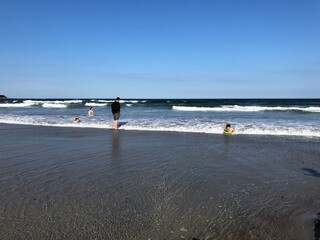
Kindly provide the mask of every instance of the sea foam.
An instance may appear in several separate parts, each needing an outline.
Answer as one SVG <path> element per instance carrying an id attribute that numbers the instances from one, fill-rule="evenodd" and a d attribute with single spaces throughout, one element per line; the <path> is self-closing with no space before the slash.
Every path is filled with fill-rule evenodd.
<path id="1" fill-rule="evenodd" d="M 229 105 L 223 105 L 225 106 L 217 107 L 203 107 L 183 106 L 173 106 L 172 108 L 173 110 L 184 111 L 202 111 L 223 112 L 250 112 L 269 111 L 297 111 L 319 113 L 320 111 L 320 107 L 283 107 L 279 106 L 275 107 L 252 106 L 247 106 Z"/>

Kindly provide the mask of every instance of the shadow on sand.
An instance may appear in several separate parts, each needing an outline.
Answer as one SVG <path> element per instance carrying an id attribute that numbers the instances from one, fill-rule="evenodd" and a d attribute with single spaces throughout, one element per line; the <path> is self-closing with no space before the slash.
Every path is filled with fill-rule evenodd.
<path id="1" fill-rule="evenodd" d="M 118 128 L 120 128 L 120 127 L 125 125 L 129 122 L 118 122 Z"/>
<path id="2" fill-rule="evenodd" d="M 317 216 L 318 217 L 314 222 L 314 234 L 315 240 L 316 240 L 320 239 L 320 213 L 318 213 Z"/>
<path id="3" fill-rule="evenodd" d="M 303 174 L 309 176 L 320 177 L 320 172 L 317 171 L 313 169 L 309 168 L 302 168 L 302 170 L 307 172 L 310 174 Z"/>

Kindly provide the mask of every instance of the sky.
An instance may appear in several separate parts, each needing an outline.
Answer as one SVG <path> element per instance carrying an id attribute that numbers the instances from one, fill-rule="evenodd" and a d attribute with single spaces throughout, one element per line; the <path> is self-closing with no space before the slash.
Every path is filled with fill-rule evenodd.
<path id="1" fill-rule="evenodd" d="M 12 98 L 113 98 L 117 96 L 124 98 L 320 98 L 320 0 L 157 0 L 124 0 L 104 1 L 90 0 L 86 1 L 44 0 L 0 0 L 0 93 Z"/>

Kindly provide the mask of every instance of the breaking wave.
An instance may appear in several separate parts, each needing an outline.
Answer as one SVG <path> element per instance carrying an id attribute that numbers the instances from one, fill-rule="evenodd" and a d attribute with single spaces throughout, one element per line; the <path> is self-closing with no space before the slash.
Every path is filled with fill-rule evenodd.
<path id="1" fill-rule="evenodd" d="M 184 111 L 206 111 L 206 112 L 210 111 L 215 112 L 249 112 L 270 111 L 297 111 L 315 113 L 320 113 L 320 107 L 283 107 L 279 106 L 275 107 L 253 106 L 248 106 L 228 105 L 224 105 L 226 106 L 216 107 L 204 107 L 184 106 L 173 106 L 172 108 L 173 110 Z"/>

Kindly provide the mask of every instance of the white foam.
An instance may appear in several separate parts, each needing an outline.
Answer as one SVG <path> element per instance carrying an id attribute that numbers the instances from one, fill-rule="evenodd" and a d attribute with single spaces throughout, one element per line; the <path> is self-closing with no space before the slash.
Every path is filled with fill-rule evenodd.
<path id="1" fill-rule="evenodd" d="M 205 111 L 220 112 L 250 112 L 269 111 L 297 111 L 312 112 L 316 113 L 320 112 L 320 107 L 305 107 L 307 108 L 299 107 L 270 107 L 252 106 L 248 106 L 228 105 L 224 105 L 226 106 L 216 107 L 199 107 L 179 106 L 173 106 L 172 108 L 173 110 L 184 111 L 202 111 L 207 112 Z"/>
<path id="2" fill-rule="evenodd" d="M 63 101 L 55 101 L 55 103 L 70 103 L 68 104 L 77 103 L 81 103 L 84 101 L 80 100 L 65 100 Z"/>
<path id="3" fill-rule="evenodd" d="M 196 133 L 219 134 L 223 134 L 223 128 L 221 127 L 208 128 L 204 127 L 204 128 L 181 126 L 170 127 L 158 126 L 146 126 L 130 125 L 126 125 L 120 128 L 128 130 L 151 131 L 162 131 L 183 132 Z M 245 130 L 237 130 L 235 134 L 244 135 L 266 135 L 287 136 L 291 136 L 312 137 L 320 137 L 320 132 L 308 129 L 300 130 L 288 130 L 280 129 L 276 131 L 273 129 L 249 129 Z"/>
<path id="4" fill-rule="evenodd" d="M 28 100 L 24 100 L 23 103 L 33 105 L 37 105 L 45 103 L 43 102 L 45 101 L 40 101 Z"/>
<path id="5" fill-rule="evenodd" d="M 53 101 L 49 100 L 25 100 L 22 102 L 34 105 L 41 105 L 46 103 L 55 104 L 73 104 L 82 103 L 82 100 L 57 100 Z"/>
<path id="6" fill-rule="evenodd" d="M 18 110 L 16 115 L 12 112 L 4 114 L 0 114 L 0 123 L 36 125 L 45 126 L 73 127 L 90 128 L 112 128 L 113 121 L 109 113 L 104 115 L 103 111 L 98 115 L 93 118 L 88 118 L 84 115 L 81 115 L 80 110 L 72 113 L 69 110 L 65 111 L 59 111 L 55 118 L 53 115 L 42 115 L 45 111 L 36 111 L 37 115 L 20 115 L 20 110 Z M 128 119 L 121 119 L 121 121 L 127 121 L 128 123 L 122 126 L 121 129 L 129 130 L 150 131 L 162 131 L 185 132 L 196 133 L 221 134 L 225 125 L 228 120 L 220 120 L 212 118 L 196 118 L 180 119 L 168 117 L 156 118 L 142 117 L 140 118 L 133 117 Z M 236 120 L 235 118 L 231 123 L 236 127 L 236 134 L 259 135 L 299 136 L 306 137 L 320 137 L 320 129 L 314 121 L 295 120 L 289 121 L 286 119 L 274 119 L 270 121 L 267 119 L 262 119 L 258 121 L 254 119 L 241 119 Z M 73 124 L 72 120 L 80 115 L 81 124 Z M 57 107 L 58 104 L 53 104 L 53 107 Z M 60 107 L 65 107 L 68 105 L 64 104 Z M 126 109 L 129 113 L 130 108 Z M 30 111 L 29 108 L 26 112 Z"/>
<path id="7" fill-rule="evenodd" d="M 71 127 L 92 128 L 112 128 L 114 123 L 105 121 L 101 122 L 84 121 L 80 122 L 82 123 L 76 124 L 72 122 L 73 119 L 66 118 L 55 122 L 51 121 L 51 122 L 44 118 L 39 116 L 35 117 L 24 117 L 13 116 L 9 117 L 5 117 L 7 118 L 0 117 L 0 123 L 10 124 L 23 125 L 41 126 L 56 127 Z"/>
<path id="8" fill-rule="evenodd" d="M 58 100 L 54 101 L 38 100 L 24 100 L 23 103 L 12 103 L 0 104 L 0 107 L 6 107 L 19 108 L 35 106 L 41 106 L 45 108 L 65 108 L 70 104 L 75 104 L 82 103 L 82 100 L 66 100 L 62 101 Z"/>
<path id="9" fill-rule="evenodd" d="M 30 107 L 34 105 L 35 104 L 30 103 L 26 103 L 22 102 L 24 103 L 2 103 L 1 102 L 0 107 L 7 108 L 19 108 Z"/>
<path id="10" fill-rule="evenodd" d="M 108 103 L 114 102 L 114 100 L 97 100 L 97 102 Z"/>
<path id="11" fill-rule="evenodd" d="M 29 107 L 36 106 L 41 106 L 45 108 L 65 108 L 67 107 L 69 103 L 65 103 L 64 101 L 40 101 L 26 100 L 22 102 L 24 103 L 10 103 L 0 104 L 0 107 L 19 108 Z"/>
<path id="12" fill-rule="evenodd" d="M 308 107 L 306 108 L 302 111 L 312 112 L 316 112 L 316 113 L 320 112 L 320 107 Z"/>
<path id="13" fill-rule="evenodd" d="M 120 100 L 120 102 L 125 103 L 137 103 L 140 101 L 136 100 Z"/>
<path id="14" fill-rule="evenodd" d="M 42 107 L 47 108 L 65 108 L 68 106 L 64 104 L 50 103 L 43 103 Z"/>
<path id="15" fill-rule="evenodd" d="M 90 106 L 101 107 L 106 106 L 109 104 L 105 103 L 86 103 L 85 106 Z"/>
<path id="16" fill-rule="evenodd" d="M 160 121 L 156 122 L 136 121 L 132 120 L 120 128 L 127 130 L 152 131 L 163 131 L 182 132 L 197 133 L 218 134 L 222 134 L 223 130 L 223 124 L 211 124 L 206 123 L 198 124 L 195 123 L 191 125 L 189 123 L 185 124 L 169 123 L 171 122 L 164 123 Z M 54 121 L 40 117 L 15 117 L 17 116 L 5 117 L 3 115 L 0 119 L 0 123 L 32 125 L 47 126 L 70 127 L 93 128 L 112 128 L 112 121 L 103 119 L 97 120 L 88 120 L 84 119 L 80 124 L 74 124 L 70 118 L 71 117 L 59 118 L 55 119 Z M 239 125 L 236 129 L 236 134 L 239 135 L 245 134 L 246 135 L 267 135 L 290 136 L 313 137 L 320 137 L 320 129 L 311 126 L 307 126 L 303 129 L 295 127 L 278 127 L 270 125 L 266 126 L 261 125 L 254 127 L 250 125 Z"/>

